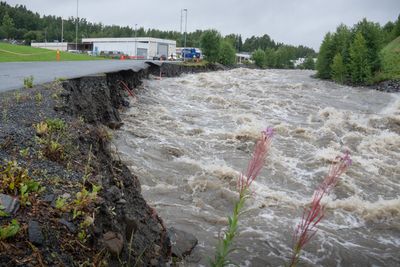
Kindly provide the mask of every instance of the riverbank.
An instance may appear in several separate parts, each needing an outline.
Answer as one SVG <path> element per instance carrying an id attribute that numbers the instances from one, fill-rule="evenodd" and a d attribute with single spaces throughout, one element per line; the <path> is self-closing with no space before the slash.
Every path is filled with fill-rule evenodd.
<path id="1" fill-rule="evenodd" d="M 141 82 L 150 75 L 175 76 L 187 72 L 199 72 L 219 69 L 213 65 L 198 69 L 192 66 L 188 67 L 174 64 L 153 65 L 137 72 L 128 70 L 38 85 L 31 89 L 23 89 L 1 93 L 0 155 L 2 159 L 0 173 L 2 180 L 0 187 L 2 210 L 4 216 L 0 216 L 0 266 L 61 266 L 89 265 L 104 266 L 162 266 L 171 259 L 172 253 L 170 238 L 174 238 L 178 235 L 170 236 L 165 225 L 154 209 L 147 205 L 142 196 L 138 177 L 134 176 L 115 154 L 111 152 L 112 129 L 118 129 L 123 123 L 120 117 L 120 112 L 129 106 L 128 95 L 135 95 L 139 89 Z"/>

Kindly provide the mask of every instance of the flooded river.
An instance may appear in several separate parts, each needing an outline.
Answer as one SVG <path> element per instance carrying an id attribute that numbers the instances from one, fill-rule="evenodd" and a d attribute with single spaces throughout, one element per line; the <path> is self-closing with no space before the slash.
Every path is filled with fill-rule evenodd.
<path id="1" fill-rule="evenodd" d="M 146 80 L 131 108 L 122 116 L 125 124 L 116 134 L 115 143 L 122 158 L 141 181 L 143 196 L 159 213 L 167 225 L 192 233 L 198 238 L 199 243 L 192 256 L 186 260 L 185 266 L 205 266 L 213 255 L 218 236 L 223 230 L 238 194 L 235 189 L 237 177 L 246 167 L 256 140 L 265 126 L 273 126 L 276 131 L 266 165 L 258 179 L 252 185 L 253 195 L 248 201 L 240 221 L 240 235 L 235 242 L 239 249 L 231 257 L 241 266 L 283 266 L 291 256 L 293 228 L 300 220 L 303 208 L 310 202 L 313 191 L 327 173 L 330 161 L 346 149 L 352 154 L 353 164 L 326 201 L 327 209 L 318 231 L 302 255 L 300 266 L 400 266 L 400 95 L 380 92 L 364 88 L 353 88 L 311 78 L 312 71 L 235 69 L 228 71 L 196 74 L 158 80 Z"/>

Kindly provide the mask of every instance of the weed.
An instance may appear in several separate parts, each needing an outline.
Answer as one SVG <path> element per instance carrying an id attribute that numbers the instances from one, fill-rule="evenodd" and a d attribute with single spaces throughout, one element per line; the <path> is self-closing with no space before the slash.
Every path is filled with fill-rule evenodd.
<path id="1" fill-rule="evenodd" d="M 36 133 L 38 136 L 42 136 L 46 134 L 47 134 L 48 130 L 48 128 L 49 128 L 47 123 L 45 122 L 41 122 L 39 123 L 34 125 L 35 131 L 36 129 Z"/>
<path id="2" fill-rule="evenodd" d="M 6 166 L 0 166 L 0 176 L 1 180 L 0 185 L 0 192 L 15 195 L 20 195 L 20 200 L 22 205 L 30 205 L 29 194 L 33 192 L 41 192 L 44 188 L 40 186 L 40 183 L 32 179 L 28 174 L 28 170 L 24 168 L 18 166 L 17 162 L 13 161 L 9 161 Z"/>
<path id="3" fill-rule="evenodd" d="M 15 101 L 18 103 L 20 103 L 21 99 L 21 95 L 20 92 L 16 92 L 14 93 Z"/>
<path id="4" fill-rule="evenodd" d="M 239 218 L 240 213 L 244 205 L 246 199 L 250 197 L 251 193 L 250 190 L 250 186 L 257 177 L 265 163 L 265 160 L 268 153 L 274 132 L 272 128 L 268 128 L 261 132 L 261 137 L 257 143 L 254 151 L 253 156 L 248 165 L 246 173 L 239 176 L 237 183 L 237 189 L 239 192 L 239 200 L 235 203 L 232 217 L 228 217 L 228 228 L 225 233 L 223 239 L 219 240 L 216 250 L 215 258 L 211 262 L 211 266 L 219 267 L 228 265 L 233 263 L 228 258 L 229 254 L 234 250 L 230 248 L 237 234 Z"/>
<path id="5" fill-rule="evenodd" d="M 10 215 L 8 213 L 4 211 L 5 209 L 5 207 L 0 204 L 0 217 L 7 217 Z"/>
<path id="6" fill-rule="evenodd" d="M 32 75 L 28 77 L 25 77 L 23 83 L 24 81 L 24 87 L 27 88 L 32 88 L 33 86 L 33 82 L 34 78 Z"/>
<path id="7" fill-rule="evenodd" d="M 57 141 L 51 140 L 44 146 L 43 153 L 45 157 L 51 160 L 56 161 L 60 161 L 64 160 L 64 146 Z"/>
<path id="8" fill-rule="evenodd" d="M 77 219 L 79 217 L 83 216 L 88 209 L 93 204 L 97 201 L 97 195 L 101 188 L 100 186 L 92 185 L 92 190 L 88 191 L 83 185 L 81 191 L 77 192 L 74 200 L 68 203 L 66 198 L 61 197 L 57 198 L 56 203 L 56 208 L 64 212 L 71 211 L 73 215 L 73 219 Z"/>
<path id="9" fill-rule="evenodd" d="M 43 99 L 43 97 L 41 93 L 39 92 L 35 94 L 35 99 L 36 103 L 41 103 Z"/>
<path id="10" fill-rule="evenodd" d="M 324 206 L 321 202 L 322 198 L 330 193 L 336 185 L 340 177 L 352 163 L 348 152 L 346 152 L 344 156 L 338 156 L 335 163 L 332 164 L 328 174 L 323 181 L 314 192 L 310 207 L 304 209 L 302 219 L 295 229 L 293 254 L 291 260 L 290 267 L 296 266 L 299 261 L 301 252 L 304 247 L 317 232 L 316 226 L 317 226 L 324 216 Z"/>
<path id="11" fill-rule="evenodd" d="M 56 118 L 54 119 L 47 119 L 46 122 L 49 128 L 50 132 L 61 132 L 65 130 L 66 129 L 66 125 L 64 121 L 62 119 Z"/>
<path id="12" fill-rule="evenodd" d="M 12 223 L 6 226 L 1 226 L 0 229 L 0 240 L 5 240 L 16 235 L 18 232 L 20 228 L 20 226 L 17 220 L 15 220 L 15 219 L 10 222 Z"/>
<path id="13" fill-rule="evenodd" d="M 30 148 L 28 147 L 24 149 L 21 149 L 19 152 L 19 153 L 21 157 L 26 158 L 30 155 L 29 154 Z"/>
<path id="14" fill-rule="evenodd" d="M 4 108 L 2 112 L 2 119 L 5 124 L 8 120 L 8 109 Z"/>
<path id="15" fill-rule="evenodd" d="M 48 119 L 37 124 L 33 124 L 36 131 L 36 135 L 40 137 L 35 140 L 40 144 L 43 145 L 42 150 L 42 154 L 49 159 L 55 161 L 63 161 L 65 157 L 65 146 L 58 141 L 63 138 L 65 133 L 66 123 L 62 120 L 57 118 L 55 119 Z"/>
<path id="16" fill-rule="evenodd" d="M 59 95 L 56 93 L 54 93 L 50 96 L 55 100 L 59 99 Z"/>

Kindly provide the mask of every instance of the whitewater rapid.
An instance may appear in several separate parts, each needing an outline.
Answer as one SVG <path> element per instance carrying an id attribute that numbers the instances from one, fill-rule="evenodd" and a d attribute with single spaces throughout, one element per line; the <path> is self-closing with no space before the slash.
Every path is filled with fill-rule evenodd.
<path id="1" fill-rule="evenodd" d="M 329 197 L 324 200 L 327 210 L 316 235 L 305 249 L 299 266 L 400 266 L 400 95 L 381 92 L 365 88 L 353 88 L 311 78 L 312 71 L 236 69 L 232 70 L 197 74 L 159 80 L 146 80 L 123 117 L 125 125 L 116 133 L 115 144 L 120 156 L 140 179 L 143 195 L 150 205 L 156 209 L 167 225 L 192 233 L 200 240 L 192 255 L 185 260 L 184 266 L 206 266 L 213 253 L 218 237 L 223 231 L 237 195 L 235 188 L 237 177 L 246 167 L 256 140 L 265 126 L 274 126 L 276 133 L 265 167 L 252 187 L 254 193 L 247 203 L 240 221 L 240 234 L 235 245 L 240 248 L 231 257 L 241 266 L 284 266 L 291 256 L 293 228 L 300 220 L 304 208 L 309 202 L 315 188 L 323 179 L 332 160 L 346 150 L 350 151 L 353 163 Z"/>

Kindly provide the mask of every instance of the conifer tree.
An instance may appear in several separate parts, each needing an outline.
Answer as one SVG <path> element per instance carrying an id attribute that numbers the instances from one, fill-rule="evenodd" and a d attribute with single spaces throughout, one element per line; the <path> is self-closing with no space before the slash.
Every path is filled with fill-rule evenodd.
<path id="1" fill-rule="evenodd" d="M 352 82 L 356 84 L 364 84 L 370 80 L 371 76 L 371 67 L 368 61 L 368 49 L 366 45 L 366 41 L 360 31 L 356 35 L 354 40 L 350 48 L 350 73 Z"/>
<path id="2" fill-rule="evenodd" d="M 332 34 L 328 32 L 325 36 L 320 48 L 320 50 L 318 56 L 316 67 L 317 71 L 317 75 L 319 78 L 326 79 L 330 79 L 331 77 L 331 66 L 334 55 L 334 50 L 333 43 Z"/>
<path id="3" fill-rule="evenodd" d="M 332 74 L 331 72 L 332 79 L 336 82 L 343 84 L 345 80 L 346 74 L 346 68 L 343 59 L 342 55 L 339 52 L 338 55 L 337 53 L 333 59 L 333 62 L 331 66 Z"/>

